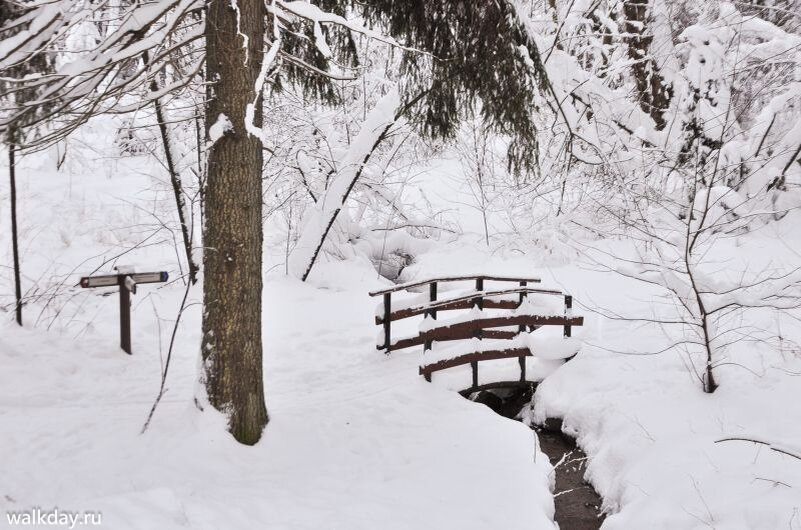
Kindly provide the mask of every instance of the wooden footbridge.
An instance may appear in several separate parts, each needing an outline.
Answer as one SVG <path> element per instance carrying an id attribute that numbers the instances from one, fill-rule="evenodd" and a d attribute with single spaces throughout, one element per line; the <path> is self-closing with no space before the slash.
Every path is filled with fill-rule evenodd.
<path id="1" fill-rule="evenodd" d="M 376 308 L 375 324 L 384 327 L 377 340 L 377 349 L 387 352 L 422 345 L 425 353 L 418 372 L 431 382 L 433 372 L 470 364 L 472 372 L 472 385 L 461 391 L 464 395 L 489 388 L 529 384 L 526 372 L 526 358 L 531 356 L 552 359 L 568 359 L 577 353 L 578 342 L 572 339 L 572 326 L 583 326 L 583 317 L 572 315 L 572 296 L 560 291 L 531 287 L 540 283 L 539 279 L 479 275 L 436 278 L 397 285 L 388 289 L 370 292 L 370 297 L 382 296 L 382 301 Z M 519 380 L 480 382 L 478 366 L 481 362 L 517 358 L 519 362 Z M 392 338 L 392 323 L 420 315 L 424 317 L 416 334 Z M 561 340 L 554 340 L 538 330 L 555 326 L 562 327 Z M 455 290 L 451 284 L 472 282 L 473 288 Z M 438 320 L 441 313 L 458 310 L 456 317 Z M 423 291 L 409 296 L 396 296 L 402 292 Z M 439 285 L 442 289 L 446 296 L 439 296 Z"/>

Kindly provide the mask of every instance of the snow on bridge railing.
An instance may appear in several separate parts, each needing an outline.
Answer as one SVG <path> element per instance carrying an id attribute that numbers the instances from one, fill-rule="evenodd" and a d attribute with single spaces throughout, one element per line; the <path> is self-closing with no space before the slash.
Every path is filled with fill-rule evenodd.
<path id="1" fill-rule="evenodd" d="M 370 292 L 370 296 L 382 296 L 384 301 L 376 307 L 375 323 L 384 327 L 377 339 L 377 349 L 389 352 L 423 344 L 426 356 L 419 373 L 430 381 L 433 372 L 467 364 L 471 364 L 473 375 L 473 388 L 478 386 L 478 362 L 518 357 L 520 366 L 520 382 L 526 382 L 525 358 L 533 356 L 536 348 L 537 355 L 549 358 L 568 358 L 578 351 L 575 340 L 571 338 L 572 326 L 583 326 L 583 317 L 572 315 L 572 296 L 557 290 L 528 287 L 528 282 L 539 283 L 539 278 L 529 278 L 483 275 L 442 277 L 410 282 L 387 289 Z M 392 339 L 390 323 L 416 315 L 425 315 L 425 319 L 416 334 Z M 440 282 L 475 281 L 474 289 L 456 292 L 445 298 L 438 298 L 437 288 Z M 542 343 L 542 338 L 531 333 L 543 326 L 563 326 L 563 339 L 557 343 Z M 427 298 L 423 293 L 393 301 L 392 293 L 425 285 L 429 286 Z M 484 290 L 484 281 L 515 282 L 520 286 Z M 444 320 L 437 320 L 438 312 L 464 310 L 469 312 Z M 563 299 L 565 305 L 552 303 L 537 295 L 557 296 Z M 485 313 L 485 309 L 512 310 L 508 313 Z M 434 342 L 438 343 L 437 350 L 432 349 Z"/>
<path id="2" fill-rule="evenodd" d="M 422 280 L 414 281 L 396 285 L 390 288 L 369 292 L 369 296 L 376 296 L 409 289 L 434 283 L 439 283 L 465 281 L 484 281 L 540 283 L 542 279 L 536 278 L 529 278 L 483 275 L 464 275 L 462 276 L 441 277 Z"/>
<path id="3" fill-rule="evenodd" d="M 474 290 L 459 293 L 454 296 L 426 301 L 421 301 L 416 297 L 407 303 L 391 303 L 391 311 L 387 312 L 387 305 L 384 301 L 376 306 L 375 324 L 380 325 L 388 320 L 393 322 L 418 315 L 431 312 L 444 311 L 468 309 L 476 305 L 478 300 L 482 301 L 484 309 L 517 309 L 527 294 L 539 294 L 561 296 L 565 295 L 560 291 L 523 286 L 499 290 L 487 291 Z M 510 295 L 520 295 L 514 298 Z"/>

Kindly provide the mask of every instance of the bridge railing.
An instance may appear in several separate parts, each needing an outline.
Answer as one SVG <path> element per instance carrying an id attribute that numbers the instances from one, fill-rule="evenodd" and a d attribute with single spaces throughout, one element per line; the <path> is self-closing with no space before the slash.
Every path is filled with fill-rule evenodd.
<path id="1" fill-rule="evenodd" d="M 583 326 L 583 317 L 572 315 L 573 296 L 556 290 L 528 287 L 528 283 L 540 283 L 538 278 L 517 278 L 480 275 L 438 278 L 408 283 L 369 293 L 372 296 L 383 296 L 383 302 L 377 306 L 375 322 L 383 327 L 383 332 L 377 340 L 377 349 L 388 352 L 422 344 L 426 354 L 418 372 L 430 381 L 433 372 L 470 364 L 472 371 L 472 386 L 464 392 L 510 382 L 480 385 L 478 377 L 478 361 L 518 358 L 520 369 L 519 383 L 526 383 L 526 357 L 533 356 L 532 350 L 557 349 L 556 358 L 568 358 L 575 354 L 575 341 L 542 344 L 524 331 L 532 332 L 543 326 L 562 326 L 565 339 L 572 336 L 572 326 Z M 392 340 L 392 323 L 417 315 L 427 316 L 416 335 Z M 475 289 L 438 299 L 438 284 L 445 282 L 458 282 L 475 281 Z M 564 300 L 564 310 L 534 304 L 525 305 L 530 294 L 560 297 Z M 406 298 L 394 303 L 391 296 L 398 291 L 428 286 L 428 296 Z M 439 312 L 471 309 L 475 312 L 443 321 L 436 321 Z M 484 281 L 513 282 L 518 286 L 486 290 Z M 432 350 L 433 343 L 453 341 L 454 345 Z M 511 310 L 510 313 L 484 312 L 485 308 Z"/>
<path id="2" fill-rule="evenodd" d="M 572 334 L 572 326 L 583 326 L 583 317 L 572 315 L 572 297 L 557 291 L 550 291 L 538 289 L 526 289 L 524 295 L 532 293 L 563 296 L 565 301 L 565 308 L 563 314 L 558 314 L 552 310 L 543 311 L 535 306 L 532 310 L 516 311 L 509 314 L 493 315 L 484 314 L 483 308 L 463 319 L 459 318 L 440 323 L 428 322 L 423 325 L 420 334 L 420 339 L 425 345 L 424 351 L 426 355 L 418 373 L 430 381 L 433 372 L 466 364 L 470 364 L 472 371 L 472 388 L 479 388 L 478 371 L 478 362 L 518 357 L 520 372 L 519 382 L 526 382 L 526 357 L 534 356 L 529 334 L 523 334 L 526 330 L 532 332 L 544 326 L 562 326 L 564 338 L 569 338 Z M 429 352 L 435 342 L 452 341 L 459 343 L 454 347 L 443 347 L 446 351 Z M 567 346 L 569 350 L 572 343 L 567 341 L 558 346 Z M 554 348 L 556 344 L 549 344 L 544 348 Z M 574 355 L 576 351 L 571 351 L 566 357 Z"/>
<path id="3" fill-rule="evenodd" d="M 427 315 L 436 320 L 438 312 L 468 309 L 475 307 L 491 309 L 517 309 L 529 292 L 562 294 L 556 291 L 542 290 L 537 291 L 527 288 L 529 283 L 537 284 L 542 281 L 538 278 L 480 275 L 471 276 L 454 276 L 433 278 L 396 285 L 391 288 L 369 292 L 370 297 L 382 296 L 383 300 L 376 310 L 375 323 L 383 326 L 383 342 L 377 344 L 377 349 L 389 353 L 394 350 L 401 349 L 425 343 L 421 336 L 406 337 L 392 342 L 392 322 L 420 315 Z M 466 294 L 462 293 L 456 296 L 438 298 L 438 284 L 454 282 L 474 282 L 475 290 Z M 415 298 L 395 305 L 392 294 L 402 291 L 406 291 L 428 285 L 428 299 Z M 518 283 L 519 289 L 484 291 L 485 282 Z"/>

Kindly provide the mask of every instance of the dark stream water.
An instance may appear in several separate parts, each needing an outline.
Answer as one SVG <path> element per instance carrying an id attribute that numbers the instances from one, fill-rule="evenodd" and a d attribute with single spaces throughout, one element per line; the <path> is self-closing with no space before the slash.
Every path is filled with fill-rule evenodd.
<path id="1" fill-rule="evenodd" d="M 545 425 L 533 427 L 539 439 L 541 449 L 548 457 L 555 469 L 556 485 L 554 494 L 555 510 L 555 519 L 561 530 L 598 530 L 604 519 L 601 509 L 602 498 L 584 479 L 587 458 L 585 453 L 577 446 L 575 440 L 561 431 L 561 420 L 548 420 Z M 505 389 L 479 392 L 471 398 L 486 405 L 504 417 L 515 419 L 521 409 L 531 401 L 533 389 Z"/>

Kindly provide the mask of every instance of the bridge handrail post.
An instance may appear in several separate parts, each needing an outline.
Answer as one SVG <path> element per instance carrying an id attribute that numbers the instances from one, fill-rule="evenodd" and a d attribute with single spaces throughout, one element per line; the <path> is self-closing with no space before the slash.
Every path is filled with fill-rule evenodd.
<path id="1" fill-rule="evenodd" d="M 483 310 L 483 295 L 480 295 L 472 299 L 473 307 L 477 307 L 481 310 Z M 475 281 L 475 287 L 476 291 L 484 291 L 484 282 L 483 278 L 477 278 Z"/>
<path id="2" fill-rule="evenodd" d="M 437 300 L 437 283 L 438 282 L 434 281 L 429 284 L 429 301 L 433 302 Z M 430 309 L 425 312 L 426 318 L 429 316 L 436 320 L 437 314 L 437 309 Z M 424 344 L 424 354 L 432 348 L 433 342 L 432 340 L 426 340 Z M 431 382 L 432 377 L 430 372 L 425 373 L 425 378 L 427 382 Z"/>
<path id="3" fill-rule="evenodd" d="M 473 388 L 479 387 L 478 386 L 478 361 L 471 361 L 472 380 L 472 384 Z"/>
<path id="4" fill-rule="evenodd" d="M 521 356 L 518 358 L 520 369 L 520 381 L 523 382 L 526 380 L 526 360 L 525 356 Z M 527 297 L 527 293 L 521 292 L 519 295 L 519 303 L 518 307 L 522 306 Z M 518 333 L 522 333 L 526 331 L 526 326 L 521 324 L 518 328 Z M 528 281 L 520 281 L 519 283 L 520 287 L 527 287 Z"/>
<path id="5" fill-rule="evenodd" d="M 565 295 L 564 300 L 565 298 L 565 317 L 571 317 L 572 313 L 573 297 L 570 295 Z M 564 327 L 564 337 L 571 337 L 572 332 L 572 328 L 570 324 L 566 324 Z"/>
<path id="6" fill-rule="evenodd" d="M 384 334 L 384 340 L 385 352 L 388 356 L 391 350 L 391 306 L 392 308 L 391 299 L 391 293 L 390 292 L 383 294 L 384 312 L 383 320 Z"/>
<path id="7" fill-rule="evenodd" d="M 478 307 L 479 311 L 483 311 L 484 304 L 484 300 L 483 295 L 479 295 L 479 296 L 473 299 L 473 307 Z M 475 282 L 475 289 L 480 292 L 484 290 L 484 277 L 478 277 Z M 475 334 L 476 338 L 481 339 L 482 337 L 482 330 L 478 329 Z"/>
<path id="8" fill-rule="evenodd" d="M 429 301 L 434 303 L 437 299 L 437 282 L 433 282 L 429 284 Z M 426 318 L 430 316 L 432 319 L 436 320 L 437 316 L 437 311 L 435 308 L 426 310 L 425 314 Z M 432 347 L 433 340 L 427 340 L 424 344 L 424 352 L 430 350 Z"/>
<path id="9" fill-rule="evenodd" d="M 527 293 L 523 292 L 522 292 L 520 293 L 519 294 L 519 303 L 518 307 L 519 307 L 523 304 L 527 297 Z M 519 332 L 521 333 L 525 331 L 527 326 L 523 325 L 519 325 Z M 527 287 L 528 282 L 526 281 L 520 281 L 519 283 L 520 287 Z"/>

